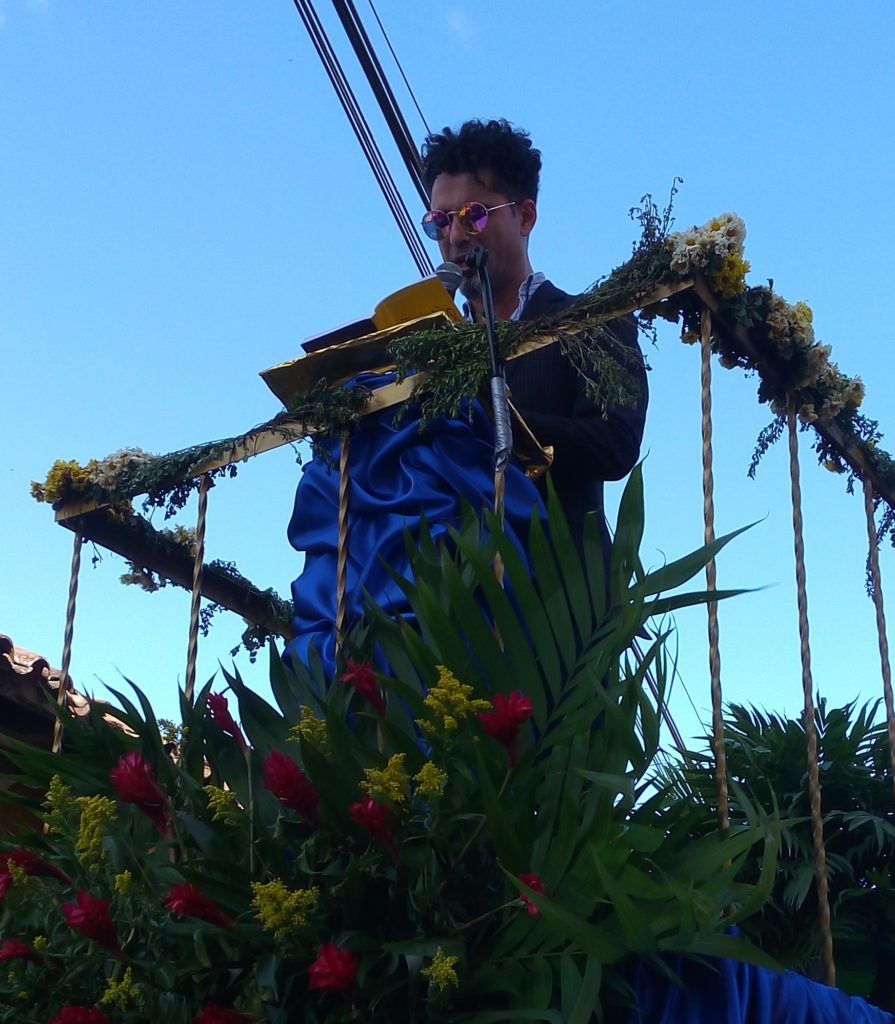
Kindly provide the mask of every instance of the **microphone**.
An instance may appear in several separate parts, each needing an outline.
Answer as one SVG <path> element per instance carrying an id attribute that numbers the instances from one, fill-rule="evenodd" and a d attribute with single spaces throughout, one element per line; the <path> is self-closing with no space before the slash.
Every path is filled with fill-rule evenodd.
<path id="1" fill-rule="evenodd" d="M 453 299 L 459 287 L 462 280 L 462 272 L 460 267 L 454 262 L 443 262 L 435 269 L 435 273 L 438 279 L 452 298 Z"/>

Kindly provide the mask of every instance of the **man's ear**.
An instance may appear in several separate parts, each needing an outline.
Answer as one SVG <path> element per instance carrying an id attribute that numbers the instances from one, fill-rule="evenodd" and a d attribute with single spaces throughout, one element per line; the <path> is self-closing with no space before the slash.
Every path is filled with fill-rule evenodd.
<path id="1" fill-rule="evenodd" d="M 521 201 L 519 205 L 520 231 L 523 237 L 527 237 L 534 227 L 537 219 L 537 210 L 534 200 L 529 198 Z"/>

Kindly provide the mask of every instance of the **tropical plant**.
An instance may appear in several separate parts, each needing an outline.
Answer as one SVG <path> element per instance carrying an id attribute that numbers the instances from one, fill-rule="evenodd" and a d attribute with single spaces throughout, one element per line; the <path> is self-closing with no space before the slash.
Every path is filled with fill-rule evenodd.
<path id="1" fill-rule="evenodd" d="M 895 799 L 886 723 L 876 720 L 880 702 L 829 709 L 825 699 L 816 700 L 815 724 L 817 730 L 825 840 L 838 986 L 851 994 L 861 996 L 890 1011 L 895 1011 L 895 878 L 892 865 L 895 854 Z M 731 820 L 738 825 L 754 816 L 753 807 L 739 802 L 737 793 L 748 792 L 752 801 L 781 815 L 781 849 L 771 898 L 756 916 L 743 924 L 743 932 L 785 966 L 809 975 L 819 974 L 820 948 L 804 721 L 732 703 L 725 712 L 725 746 L 729 776 L 743 787 L 732 794 Z M 672 784 L 677 796 L 705 807 L 702 834 L 713 830 L 715 797 L 709 756 L 690 754 L 691 769 L 678 764 L 660 775 L 662 785 Z M 744 877 L 755 879 L 761 866 L 750 852 L 743 863 Z"/>
<path id="2" fill-rule="evenodd" d="M 175 743 L 165 744 L 148 699 L 113 691 L 123 732 L 100 718 L 64 718 L 69 751 L 61 757 L 9 743 L 9 755 L 28 779 L 45 788 L 44 831 L 23 835 L 1 858 L 0 956 L 11 970 L 0 978 L 0 1021 L 35 1024 L 56 1020 L 230 1024 L 240 1021 L 588 1022 L 630 997 L 628 957 L 670 975 L 666 954 L 768 959 L 728 929 L 760 908 L 775 867 L 776 828 L 767 814 L 738 822 L 727 837 L 693 834 L 703 810 L 650 781 L 669 666 L 661 633 L 638 664 L 630 643 L 646 621 L 707 600 L 706 592 L 676 593 L 730 537 L 647 574 L 637 556 L 643 529 L 642 476 L 636 469 L 623 496 L 609 567 L 604 571 L 597 522 L 586 526 L 581 560 L 554 497 L 547 526 L 533 518 L 527 561 L 491 519 L 467 523 L 438 548 L 426 534 L 410 550 L 415 579 L 403 584 L 414 616 L 394 622 L 373 606 L 350 638 L 338 683 L 324 679 L 318 662 L 290 671 L 272 651 L 271 680 L 276 709 L 250 690 L 237 674 L 223 673 L 239 707 L 239 724 L 209 682 L 183 710 Z M 758 879 L 743 884 L 736 873 L 750 850 L 764 863 Z M 643 690 L 647 670 L 656 678 L 658 708 Z M 505 569 L 505 588 L 494 577 L 497 555 Z"/>

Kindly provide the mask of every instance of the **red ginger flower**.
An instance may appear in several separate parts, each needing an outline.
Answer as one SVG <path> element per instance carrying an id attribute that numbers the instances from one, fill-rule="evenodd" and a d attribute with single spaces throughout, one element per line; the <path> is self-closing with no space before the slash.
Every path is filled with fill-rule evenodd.
<path id="1" fill-rule="evenodd" d="M 17 847 L 7 852 L 0 853 L 0 902 L 2 902 L 11 883 L 11 878 L 8 866 L 10 862 L 30 876 L 41 877 L 53 877 L 67 884 L 71 882 L 67 875 L 35 854 L 30 850 L 24 847 Z"/>
<path id="2" fill-rule="evenodd" d="M 348 659 L 347 663 L 348 671 L 340 675 L 340 682 L 351 687 L 371 705 L 380 717 L 385 717 L 385 707 L 377 685 L 371 662 L 367 661 L 360 664 Z"/>
<path id="3" fill-rule="evenodd" d="M 317 958 L 309 968 L 309 988 L 313 990 L 330 991 L 337 991 L 352 987 L 355 981 L 358 964 L 356 957 L 349 950 L 341 950 L 334 943 L 319 946 Z"/>
<path id="4" fill-rule="evenodd" d="M 251 1024 L 261 1019 L 254 1014 L 241 1012 L 220 1007 L 213 1003 L 208 1002 L 201 1012 L 193 1018 L 193 1024 Z"/>
<path id="5" fill-rule="evenodd" d="M 39 963 L 41 958 L 39 956 L 29 944 L 18 940 L 8 940 L 0 944 L 0 962 L 18 959 L 29 960 L 35 963 Z"/>
<path id="6" fill-rule="evenodd" d="M 168 799 L 155 780 L 150 766 L 139 753 L 132 751 L 123 756 L 119 761 L 117 767 L 110 772 L 110 778 L 118 798 L 125 803 L 132 803 L 151 820 L 162 835 L 168 834 L 169 814 Z"/>
<path id="7" fill-rule="evenodd" d="M 496 693 L 493 702 L 493 711 L 482 712 L 477 716 L 487 734 L 505 746 L 508 752 L 511 766 L 516 760 L 516 743 L 520 726 L 532 717 L 533 709 L 531 700 L 519 691 L 515 691 L 507 697 Z"/>
<path id="8" fill-rule="evenodd" d="M 225 928 L 231 927 L 233 922 L 212 900 L 207 897 L 195 886 L 188 882 L 172 885 L 168 896 L 165 901 L 165 907 L 171 912 L 180 916 L 197 918 L 208 922 L 218 927 Z"/>
<path id="9" fill-rule="evenodd" d="M 517 877 L 523 884 L 533 891 L 542 894 L 545 892 L 544 886 L 537 874 L 522 874 Z M 533 917 L 538 915 L 539 912 L 537 907 L 530 899 L 525 896 L 520 894 L 520 898 L 525 906 L 529 915 Z"/>
<path id="10" fill-rule="evenodd" d="M 227 698 L 222 694 L 210 694 L 207 699 L 206 708 L 208 716 L 228 736 L 236 740 L 243 751 L 247 750 L 248 746 L 240 727 L 236 722 L 229 711 Z"/>
<path id="11" fill-rule="evenodd" d="M 350 820 L 368 834 L 381 841 L 387 848 L 393 856 L 397 856 L 397 849 L 395 843 L 395 826 L 388 804 L 379 802 L 368 796 L 359 802 L 350 805 L 348 809 Z"/>
<path id="12" fill-rule="evenodd" d="M 306 775 L 292 758 L 277 751 L 272 751 L 264 762 L 264 778 L 267 789 L 286 806 L 296 811 L 310 825 L 314 826 L 317 822 L 319 797 Z"/>
<path id="13" fill-rule="evenodd" d="M 108 903 L 105 899 L 93 898 L 82 889 L 77 895 L 75 903 L 62 904 L 61 910 L 70 927 L 113 952 L 117 952 L 119 948 L 115 927 L 110 917 Z"/>
<path id="14" fill-rule="evenodd" d="M 61 1009 L 59 1015 L 49 1024 L 112 1024 L 109 1018 L 97 1009 L 89 1009 L 84 1007 L 68 1005 Z"/>

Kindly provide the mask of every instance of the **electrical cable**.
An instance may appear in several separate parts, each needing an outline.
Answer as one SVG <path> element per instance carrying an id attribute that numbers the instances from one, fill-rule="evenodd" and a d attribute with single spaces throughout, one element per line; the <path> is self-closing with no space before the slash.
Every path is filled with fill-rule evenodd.
<path id="1" fill-rule="evenodd" d="M 379 28 L 397 67 L 415 107 L 418 113 L 428 135 L 433 134 L 418 102 L 411 86 L 378 14 L 372 0 L 368 0 L 369 5 L 377 22 Z"/>
<path id="2" fill-rule="evenodd" d="M 421 242 L 402 198 L 388 169 L 336 55 L 310 0 L 293 0 L 295 6 L 318 54 L 385 199 L 422 277 L 431 276 L 434 270 L 431 260 Z"/>

